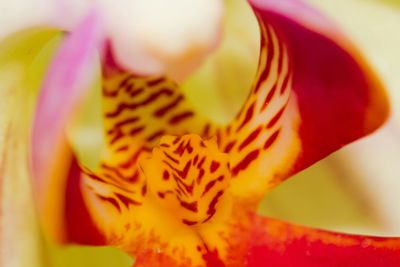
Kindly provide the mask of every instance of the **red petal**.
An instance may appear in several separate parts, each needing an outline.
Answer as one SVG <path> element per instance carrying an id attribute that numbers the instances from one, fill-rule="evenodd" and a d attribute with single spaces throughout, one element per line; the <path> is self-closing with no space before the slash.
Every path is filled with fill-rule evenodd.
<path id="1" fill-rule="evenodd" d="M 387 100 L 380 83 L 354 47 L 327 20 L 298 0 L 273 1 L 269 0 L 252 0 L 251 3 L 259 21 L 261 33 L 261 47 L 258 74 L 251 92 L 241 111 L 223 133 L 221 147 L 229 154 L 233 178 L 232 189 L 235 194 L 247 196 L 262 195 L 265 191 L 278 184 L 291 175 L 307 167 L 345 145 L 372 132 L 382 124 L 388 115 Z"/>
<path id="2" fill-rule="evenodd" d="M 255 215 L 252 219 L 253 225 L 253 229 L 250 235 L 251 244 L 247 252 L 246 265 L 252 267 L 271 266 L 322 267 L 334 267 L 353 266 L 374 267 L 381 266 L 390 267 L 399 266 L 400 260 L 400 238 L 393 238 L 371 237 L 336 233 L 313 229 L 305 227 L 292 225 L 284 222 L 272 219 L 264 218 Z"/>
<path id="3" fill-rule="evenodd" d="M 299 171 L 344 145 L 373 131 L 380 126 L 388 115 L 387 102 L 382 86 L 375 75 L 358 52 L 345 37 L 338 32 L 328 21 L 300 1 L 292 0 L 277 1 L 263 0 L 252 1 L 262 21 L 267 21 L 272 24 L 287 41 L 292 58 L 293 78 L 293 89 L 296 94 L 301 118 L 301 123 L 299 133 L 302 145 L 302 151 L 292 172 Z"/>
<path id="4" fill-rule="evenodd" d="M 81 170 L 75 157 L 73 157 L 71 163 L 67 178 L 68 183 L 67 183 L 65 195 L 65 225 L 66 237 L 65 242 L 92 245 L 104 245 L 105 241 L 104 236 L 100 233 L 91 217 L 84 201 L 81 189 Z"/>

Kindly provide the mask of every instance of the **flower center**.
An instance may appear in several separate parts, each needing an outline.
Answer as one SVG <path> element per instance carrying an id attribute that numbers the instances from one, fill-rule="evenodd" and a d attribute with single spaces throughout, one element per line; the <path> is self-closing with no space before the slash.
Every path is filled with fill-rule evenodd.
<path id="1" fill-rule="evenodd" d="M 198 135 L 191 134 L 180 137 L 166 136 L 162 138 L 159 145 L 153 150 L 151 158 L 144 161 L 140 164 L 143 173 L 146 177 L 148 184 L 148 188 L 155 198 L 157 203 L 168 210 L 184 224 L 188 226 L 202 224 L 208 222 L 214 217 L 225 191 L 229 184 L 230 175 L 227 155 L 219 151 L 215 142 L 211 140 L 205 141 L 201 139 Z"/>

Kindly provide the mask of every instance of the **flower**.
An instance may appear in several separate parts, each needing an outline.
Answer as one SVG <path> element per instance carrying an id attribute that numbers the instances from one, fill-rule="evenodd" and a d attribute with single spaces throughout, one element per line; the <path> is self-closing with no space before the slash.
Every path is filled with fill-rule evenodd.
<path id="1" fill-rule="evenodd" d="M 258 72 L 250 93 L 241 110 L 231 122 L 223 125 L 213 122 L 194 109 L 182 93 L 177 83 L 166 77 L 143 77 L 122 68 L 109 50 L 102 58 L 102 81 L 104 132 L 107 150 L 97 168 L 91 169 L 81 165 L 65 135 L 65 128 L 86 93 L 96 51 L 102 44 L 101 17 L 97 12 L 90 13 L 79 27 L 66 37 L 53 60 L 39 97 L 32 139 L 32 154 L 34 186 L 43 223 L 48 232 L 61 242 L 116 246 L 136 257 L 135 266 L 286 266 L 337 266 L 350 265 L 375 266 L 380 265 L 395 266 L 399 260 L 400 239 L 364 237 L 322 231 L 294 225 L 257 215 L 254 210 L 264 194 L 290 176 L 346 144 L 371 132 L 381 125 L 387 115 L 386 100 L 378 80 L 348 40 L 343 36 L 324 18 L 299 1 L 285 0 L 278 3 L 267 0 L 251 0 L 251 4 L 259 21 L 261 36 L 261 46 Z"/>

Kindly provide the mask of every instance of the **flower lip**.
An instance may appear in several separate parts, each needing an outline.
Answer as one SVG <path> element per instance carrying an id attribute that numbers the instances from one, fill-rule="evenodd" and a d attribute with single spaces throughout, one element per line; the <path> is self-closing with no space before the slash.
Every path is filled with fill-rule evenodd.
<path id="1" fill-rule="evenodd" d="M 157 202 L 172 212 L 183 224 L 191 226 L 209 222 L 214 216 L 217 211 L 217 207 L 220 203 L 229 184 L 230 176 L 228 158 L 226 154 L 220 152 L 214 140 L 202 140 L 200 136 L 192 134 L 179 137 L 167 136 L 162 137 L 159 145 L 153 149 L 152 156 L 140 163 L 142 172 L 146 178 L 149 189 L 153 194 Z"/>

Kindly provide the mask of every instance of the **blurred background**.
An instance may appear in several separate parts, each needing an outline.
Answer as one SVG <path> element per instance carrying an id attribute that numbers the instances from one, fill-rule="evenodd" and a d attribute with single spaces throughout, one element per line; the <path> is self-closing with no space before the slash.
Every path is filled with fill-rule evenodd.
<path id="1" fill-rule="evenodd" d="M 393 112 L 392 116 L 386 125 L 376 133 L 346 147 L 285 182 L 266 196 L 259 210 L 261 214 L 286 220 L 295 223 L 316 227 L 353 233 L 400 236 L 400 48 L 400 0 L 307 0 L 314 6 L 333 19 L 362 51 L 381 77 L 389 92 Z M 230 88 L 232 97 L 223 100 L 229 103 L 228 107 L 236 107 L 247 93 L 242 88 L 248 88 L 249 80 L 230 80 L 237 73 L 245 73 L 244 77 L 250 77 L 255 70 L 254 59 L 257 53 L 254 45 L 258 37 L 256 31 L 249 31 L 247 26 L 256 23 L 244 1 L 234 0 L 226 0 L 227 6 L 226 27 L 220 51 L 216 51 L 199 71 L 183 85 L 183 90 L 190 91 L 190 97 L 196 99 L 206 95 L 210 108 L 205 111 L 218 115 L 218 120 L 223 120 L 233 111 L 219 108 L 219 100 L 224 93 L 213 89 L 221 87 Z M 15 267 L 25 266 L 74 267 L 92 266 L 101 267 L 111 266 L 128 267 L 132 266 L 132 260 L 122 252 L 111 248 L 70 247 L 60 248 L 46 241 L 40 232 L 29 196 L 30 194 L 28 183 L 13 184 L 18 190 L 12 210 L 13 218 L 8 221 L 23 238 L 14 244 L 13 254 L 6 266 Z M 97 149 L 102 141 L 98 133 L 100 119 L 98 117 L 99 101 L 91 101 L 79 122 L 79 131 L 71 133 L 81 149 L 80 154 L 90 162 L 96 162 L 93 151 Z M 10 209 L 7 203 L 2 206 L 4 215 Z M 101 97 L 96 92 L 91 100 Z M 204 95 L 204 87 L 211 91 Z M 203 79 L 211 76 L 215 79 Z M 9 191 L 9 196 L 16 193 Z"/>

